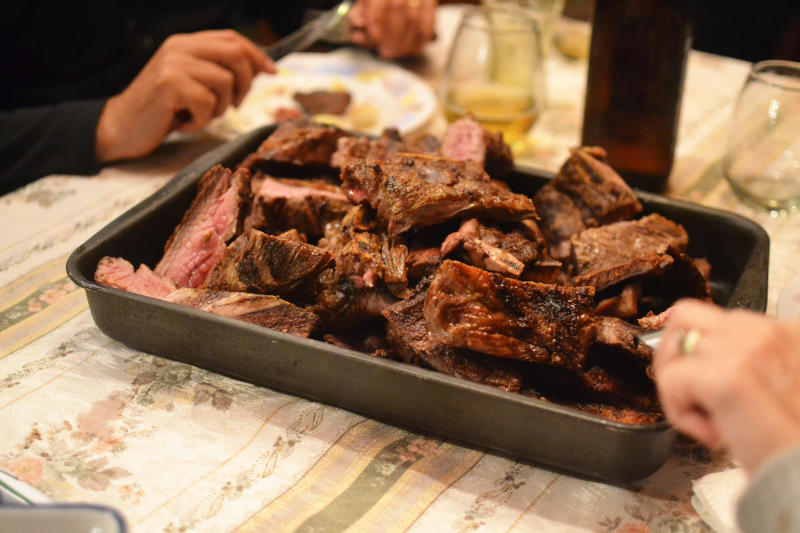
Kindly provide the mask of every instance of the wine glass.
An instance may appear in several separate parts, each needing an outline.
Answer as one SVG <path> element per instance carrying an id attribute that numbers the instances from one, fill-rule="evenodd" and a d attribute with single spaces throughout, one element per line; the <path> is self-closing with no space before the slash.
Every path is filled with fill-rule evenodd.
<path id="1" fill-rule="evenodd" d="M 540 31 L 541 47 L 543 53 L 545 57 L 548 55 L 554 39 L 555 22 L 561 14 L 564 8 L 565 0 L 483 0 L 483 4 L 489 8 L 506 7 L 515 4 L 526 10 L 537 22 Z"/>
<path id="2" fill-rule="evenodd" d="M 544 79 L 538 26 L 534 18 L 522 8 L 513 6 L 474 7 L 465 13 L 454 38 L 443 77 L 441 92 L 446 117 L 451 122 L 468 114 L 490 131 L 502 132 L 506 140 L 512 144 L 523 139 L 540 114 L 544 98 Z"/>
<path id="3" fill-rule="evenodd" d="M 774 213 L 795 213 L 800 207 L 800 63 L 778 60 L 769 60 L 754 64 L 738 98 L 723 163 L 724 174 L 734 192 L 745 202 L 768 210 Z"/>

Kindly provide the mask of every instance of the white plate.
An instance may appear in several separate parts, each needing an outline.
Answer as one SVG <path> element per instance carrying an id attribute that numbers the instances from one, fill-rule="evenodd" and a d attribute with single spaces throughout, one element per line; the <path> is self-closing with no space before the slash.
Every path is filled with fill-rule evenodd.
<path id="1" fill-rule="evenodd" d="M 278 62 L 279 72 L 275 75 L 260 75 L 255 78 L 250 91 L 238 109 L 232 108 L 208 126 L 212 132 L 228 137 L 236 136 L 268 123 L 275 122 L 275 113 L 282 108 L 300 108 L 292 98 L 295 92 L 305 92 L 316 90 L 347 91 L 352 97 L 347 113 L 341 117 L 325 117 L 320 121 L 333 123 L 347 130 L 377 134 L 387 127 L 394 127 L 404 134 L 417 130 L 429 120 L 436 108 L 436 98 L 430 87 L 418 76 L 393 64 L 377 60 L 367 52 L 350 49 L 341 49 L 330 53 L 294 53 Z"/>

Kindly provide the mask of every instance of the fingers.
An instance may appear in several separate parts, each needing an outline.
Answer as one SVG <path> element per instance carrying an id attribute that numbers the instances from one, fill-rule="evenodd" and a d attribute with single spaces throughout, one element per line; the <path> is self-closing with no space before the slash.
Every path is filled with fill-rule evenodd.
<path id="1" fill-rule="evenodd" d="M 382 57 L 397 58 L 419 53 L 424 43 L 432 38 L 436 4 L 436 0 L 360 0 L 351 11 L 350 21 L 356 29 L 352 38 L 354 42 L 374 47 Z"/>
<path id="2" fill-rule="evenodd" d="M 276 69 L 272 60 L 252 42 L 240 34 L 232 30 L 210 30 L 189 34 L 175 35 L 166 41 L 165 46 L 170 41 L 170 45 L 203 58 L 214 61 L 226 66 L 239 57 L 250 61 L 254 71 L 259 72 L 275 73 Z"/>
<path id="3" fill-rule="evenodd" d="M 223 114 L 228 107 L 233 103 L 236 82 L 234 73 L 222 67 L 215 63 L 191 57 L 186 57 L 183 68 L 188 76 L 208 89 L 213 93 L 215 101 L 211 118 L 217 117 Z"/>
<path id="4" fill-rule="evenodd" d="M 657 375 L 659 400 L 666 416 L 678 430 L 689 435 L 708 446 L 717 446 L 720 441 L 719 434 L 706 407 L 703 402 L 703 397 L 697 395 L 697 390 L 702 388 L 703 376 L 699 375 L 694 361 L 686 359 L 675 363 L 665 368 Z"/>
<path id="5" fill-rule="evenodd" d="M 181 124 L 177 127 L 178 131 L 185 133 L 190 133 L 198 130 L 205 126 L 213 117 L 214 111 L 217 106 L 217 99 L 215 93 L 204 84 L 194 80 L 190 80 L 185 83 L 178 89 L 179 93 L 179 98 L 184 108 L 188 110 L 190 115 L 190 120 Z"/>

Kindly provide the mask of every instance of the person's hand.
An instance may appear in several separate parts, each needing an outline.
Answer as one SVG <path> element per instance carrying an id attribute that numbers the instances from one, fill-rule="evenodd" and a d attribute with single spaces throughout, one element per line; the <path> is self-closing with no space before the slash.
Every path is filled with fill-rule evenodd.
<path id="1" fill-rule="evenodd" d="M 662 407 L 667 418 L 676 428 L 709 446 L 724 446 L 751 473 L 767 458 L 784 449 L 800 444 L 800 321 L 781 321 L 743 310 L 727 311 L 711 305 L 693 301 L 681 301 L 674 307 L 653 360 L 655 379 Z M 698 332 L 692 353 L 685 354 L 682 346 L 686 333 L 692 330 Z"/>
<path id="2" fill-rule="evenodd" d="M 239 105 L 249 89 L 254 76 L 261 72 L 275 73 L 275 67 L 272 61 L 249 40 L 232 30 L 215 30 L 188 34 L 173 35 L 164 42 L 133 81 L 122 93 L 109 99 L 99 119 L 96 136 L 96 157 L 101 162 L 144 156 L 155 149 L 170 131 L 192 132 L 201 128 L 213 118 L 221 115 L 229 105 Z"/>
<path id="3" fill-rule="evenodd" d="M 434 38 L 434 22 L 437 0 L 358 0 L 349 12 L 349 19 L 354 28 L 352 39 L 354 43 L 373 48 L 384 58 L 398 58 L 420 54 L 425 43 Z"/>

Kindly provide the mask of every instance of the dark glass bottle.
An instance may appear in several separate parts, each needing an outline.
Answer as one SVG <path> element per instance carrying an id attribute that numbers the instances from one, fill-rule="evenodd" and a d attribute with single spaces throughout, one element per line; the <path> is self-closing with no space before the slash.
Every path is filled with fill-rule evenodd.
<path id="1" fill-rule="evenodd" d="M 655 191 L 664 190 L 673 163 L 681 98 L 687 57 L 691 46 L 692 23 L 691 0 L 596 0 L 593 23 L 582 137 L 582 144 L 602 146 L 608 153 L 608 162 L 633 186 Z"/>

